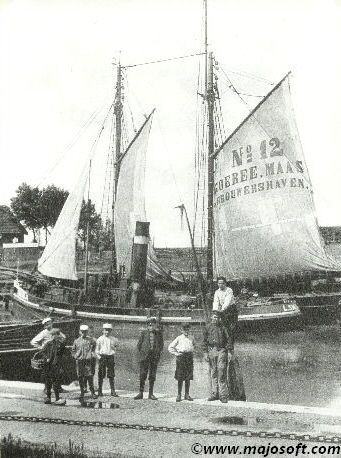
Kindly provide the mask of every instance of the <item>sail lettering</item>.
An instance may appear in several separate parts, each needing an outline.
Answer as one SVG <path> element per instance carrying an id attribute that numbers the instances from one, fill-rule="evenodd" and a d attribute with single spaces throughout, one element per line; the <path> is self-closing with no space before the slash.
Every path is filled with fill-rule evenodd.
<path id="1" fill-rule="evenodd" d="M 266 176 L 273 175 L 274 175 L 274 162 L 270 163 L 267 163 L 266 166 Z"/>
<path id="2" fill-rule="evenodd" d="M 297 160 L 296 163 L 296 167 L 298 172 L 302 173 L 304 172 L 303 168 L 302 161 Z"/>
<path id="3" fill-rule="evenodd" d="M 216 197 L 214 204 L 215 207 L 229 201 L 229 200 L 238 198 L 243 196 L 276 189 L 293 188 L 300 188 L 305 189 L 304 183 L 303 179 L 293 178 L 289 180 L 285 178 L 282 178 L 277 180 L 269 180 L 249 185 L 241 186 L 235 188 L 229 191 L 224 192 Z"/>
<path id="4" fill-rule="evenodd" d="M 283 173 L 283 169 L 280 162 L 278 162 L 277 167 L 277 174 Z"/>
<path id="5" fill-rule="evenodd" d="M 242 157 L 243 153 L 242 151 L 243 147 L 242 146 L 239 150 L 239 154 L 237 150 L 233 150 L 232 152 L 233 160 L 233 167 L 237 166 L 241 166 L 242 164 Z"/>
<path id="6" fill-rule="evenodd" d="M 264 139 L 260 142 L 259 147 L 259 159 L 265 160 L 269 157 L 279 157 L 284 155 L 283 149 L 281 146 L 281 142 L 279 138 L 273 137 L 268 141 Z M 244 154 L 244 148 L 243 146 L 236 149 L 232 150 L 232 167 L 243 166 Z M 249 163 L 254 160 L 252 145 L 248 144 L 245 148 L 246 152 L 246 162 Z M 269 153 L 268 155 L 267 150 L 269 144 Z"/>
<path id="7" fill-rule="evenodd" d="M 280 148 L 280 142 L 278 138 L 273 138 L 269 141 L 269 145 L 273 147 L 270 153 L 270 157 L 278 156 L 282 156 L 283 154 L 283 150 L 284 149 Z"/>
<path id="8" fill-rule="evenodd" d="M 215 194 L 231 186 L 233 186 L 241 182 L 252 180 L 257 178 L 258 174 L 257 170 L 257 166 L 253 166 L 248 169 L 243 169 L 238 172 L 235 172 L 220 179 L 215 183 L 214 190 Z"/>

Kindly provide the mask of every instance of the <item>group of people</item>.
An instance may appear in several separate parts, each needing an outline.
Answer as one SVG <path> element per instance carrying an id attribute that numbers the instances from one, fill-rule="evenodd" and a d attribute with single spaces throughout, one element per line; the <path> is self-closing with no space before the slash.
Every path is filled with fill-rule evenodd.
<path id="1" fill-rule="evenodd" d="M 227 366 L 234 356 L 234 335 L 238 317 L 233 295 L 232 289 L 227 287 L 225 278 L 219 276 L 217 290 L 214 297 L 212 314 L 210 323 L 204 328 L 202 347 L 204 358 L 208 363 L 211 383 L 211 391 L 208 401 L 219 400 L 224 403 L 228 402 L 229 394 L 227 376 Z M 102 335 L 95 340 L 88 325 L 84 324 L 80 325 L 80 336 L 74 341 L 71 352 L 75 360 L 80 389 L 80 401 L 84 400 L 84 396 L 88 384 L 92 399 L 103 395 L 103 379 L 108 376 L 112 396 L 118 396 L 115 390 L 115 354 L 118 347 L 118 340 L 112 334 L 112 327 L 111 323 L 104 323 Z M 51 389 L 55 392 L 56 404 L 62 404 L 66 401 L 60 399 L 61 386 L 60 381 L 61 358 L 65 350 L 65 337 L 59 329 L 53 328 L 52 318 L 46 318 L 43 322 L 45 329 L 32 340 L 31 344 L 40 350 L 46 361 L 43 370 L 45 382 L 46 396 L 45 403 L 51 403 Z M 155 318 L 148 318 L 147 323 L 147 328 L 141 332 L 137 344 L 139 368 L 139 391 L 134 400 L 143 399 L 146 380 L 149 379 L 148 399 L 157 400 L 154 391 L 154 386 L 158 365 L 164 346 L 163 330 L 159 321 Z M 188 401 L 194 401 L 190 394 L 190 384 L 193 379 L 193 355 L 196 345 L 194 338 L 190 333 L 190 324 L 185 322 L 182 326 L 182 333 L 169 344 L 168 351 L 176 357 L 175 378 L 178 384 L 177 403 L 182 400 L 183 385 L 185 385 L 184 399 Z M 94 390 L 94 378 L 97 362 L 98 360 L 98 393 Z"/>

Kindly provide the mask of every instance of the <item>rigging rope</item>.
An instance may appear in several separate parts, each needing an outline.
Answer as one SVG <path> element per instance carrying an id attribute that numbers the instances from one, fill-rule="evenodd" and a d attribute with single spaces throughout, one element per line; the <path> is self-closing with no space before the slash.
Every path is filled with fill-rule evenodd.
<path id="1" fill-rule="evenodd" d="M 39 183 L 34 186 L 38 187 L 41 186 L 46 179 L 58 166 L 70 150 L 77 142 L 83 133 L 91 124 L 96 118 L 106 104 L 108 102 L 104 102 L 101 106 L 94 111 L 84 123 L 78 131 L 73 139 L 60 154 L 58 159 L 56 161 L 47 171 L 44 176 Z"/>
<path id="2" fill-rule="evenodd" d="M 108 111 L 102 124 L 101 128 L 92 145 L 89 155 L 88 160 L 92 159 L 95 153 L 95 149 L 102 134 L 104 130 L 106 122 L 114 106 L 114 103 L 112 103 Z M 43 264 L 58 250 L 60 246 L 68 236 L 72 233 L 73 229 L 72 227 L 71 227 L 64 237 L 50 254 L 46 258 L 43 263 Z"/>
<path id="3" fill-rule="evenodd" d="M 244 104 L 246 106 L 249 113 L 259 126 L 263 131 L 268 138 L 272 138 L 271 137 L 264 126 L 262 124 L 256 117 L 252 112 L 253 112 L 253 110 L 249 105 L 247 101 L 245 101 L 233 83 L 230 78 L 222 68 L 221 69 L 221 70 L 223 74 L 226 78 L 229 84 L 232 88 L 232 92 L 237 94 L 240 99 Z M 312 192 L 312 186 L 308 171 L 307 172 L 308 176 L 308 180 L 304 174 L 302 174 L 302 178 L 306 183 L 309 187 L 312 200 L 313 201 Z M 292 166 L 295 170 L 296 166 L 290 158 L 283 152 L 284 155 L 288 161 Z M 315 209 L 314 202 L 313 203 L 313 205 Z"/>
<path id="4" fill-rule="evenodd" d="M 193 57 L 205 54 L 206 53 L 196 53 L 194 54 L 180 56 L 164 59 L 157 60 L 148 62 L 140 63 L 129 65 L 124 66 L 124 68 L 130 68 L 140 66 L 153 64 L 160 63 L 177 60 Z"/>

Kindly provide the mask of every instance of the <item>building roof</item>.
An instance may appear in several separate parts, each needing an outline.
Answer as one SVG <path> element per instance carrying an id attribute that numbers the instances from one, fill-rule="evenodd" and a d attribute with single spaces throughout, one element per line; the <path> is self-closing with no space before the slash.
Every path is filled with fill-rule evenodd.
<path id="1" fill-rule="evenodd" d="M 0 234 L 11 234 L 15 235 L 22 234 L 27 234 L 27 232 L 23 225 L 19 222 L 13 214 L 8 206 L 0 205 Z"/>

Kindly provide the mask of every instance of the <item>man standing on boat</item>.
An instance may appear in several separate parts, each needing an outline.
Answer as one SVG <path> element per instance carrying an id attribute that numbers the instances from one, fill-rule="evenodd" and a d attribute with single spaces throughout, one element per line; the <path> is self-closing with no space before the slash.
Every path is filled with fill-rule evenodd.
<path id="1" fill-rule="evenodd" d="M 137 348 L 139 353 L 140 385 L 139 393 L 135 397 L 136 400 L 143 399 L 144 388 L 146 379 L 149 372 L 149 394 L 148 398 L 152 400 L 157 400 L 153 392 L 156 375 L 157 367 L 164 344 L 162 331 L 159 326 L 158 321 L 153 316 L 147 320 L 148 325 L 148 329 L 143 331 L 142 332 L 138 341 Z"/>
<path id="2" fill-rule="evenodd" d="M 219 313 L 220 315 L 223 326 L 227 327 L 229 332 L 233 337 L 237 323 L 238 319 L 238 313 L 234 296 L 232 288 L 228 287 L 226 278 L 222 276 L 217 278 L 218 289 L 215 291 L 212 310 Z"/>

